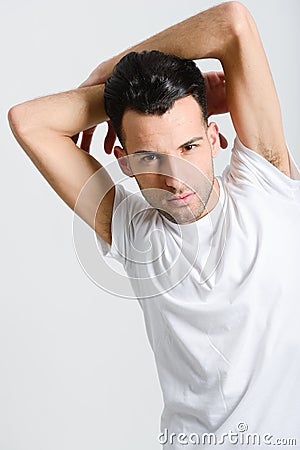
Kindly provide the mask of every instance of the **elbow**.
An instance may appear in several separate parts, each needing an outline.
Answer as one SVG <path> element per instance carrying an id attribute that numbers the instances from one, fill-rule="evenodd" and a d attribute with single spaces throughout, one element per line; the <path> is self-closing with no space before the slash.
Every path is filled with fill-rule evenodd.
<path id="1" fill-rule="evenodd" d="M 231 32 L 231 37 L 235 40 L 242 38 L 246 34 L 248 33 L 249 29 L 257 28 L 253 19 L 253 18 L 248 10 L 245 5 L 238 1 L 231 1 L 224 4 L 225 12 L 225 16 L 228 22 Z"/>
<path id="2" fill-rule="evenodd" d="M 10 127 L 12 131 L 16 128 L 17 119 L 16 118 L 16 107 L 14 106 L 10 108 L 7 114 L 8 122 Z"/>
<path id="3" fill-rule="evenodd" d="M 7 114 L 7 117 L 9 125 L 12 131 L 15 136 L 20 136 L 24 135 L 28 131 L 30 127 L 27 118 L 28 120 L 28 111 L 26 111 L 26 106 L 25 108 L 23 102 L 22 104 L 18 104 L 10 108 Z"/>
<path id="4" fill-rule="evenodd" d="M 251 46 L 255 46 L 259 40 L 259 33 L 254 20 L 252 16 L 246 7 L 238 1 L 232 1 L 224 4 L 224 11 L 223 17 L 227 24 L 227 32 L 225 40 L 225 52 L 224 48 L 221 57 L 219 58 L 224 67 L 227 67 L 231 65 L 245 48 L 249 49 Z"/>
<path id="5" fill-rule="evenodd" d="M 22 122 L 20 108 L 21 110 L 20 105 L 16 105 L 16 106 L 11 107 L 8 112 L 7 115 L 9 125 L 14 134 L 20 133 L 19 132 L 20 130 L 24 124 Z"/>

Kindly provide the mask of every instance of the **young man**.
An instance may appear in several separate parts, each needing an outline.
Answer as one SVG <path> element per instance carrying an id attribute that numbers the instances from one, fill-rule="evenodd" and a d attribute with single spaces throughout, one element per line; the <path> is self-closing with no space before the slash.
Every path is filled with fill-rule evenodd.
<path id="1" fill-rule="evenodd" d="M 168 29 L 98 66 L 80 89 L 41 98 L 15 106 L 9 112 L 9 122 L 17 140 L 56 192 L 96 231 L 102 254 L 116 258 L 123 264 L 144 313 L 148 336 L 155 356 L 165 404 L 161 420 L 161 426 L 166 448 L 193 448 L 204 433 L 210 432 L 219 437 L 224 433 L 255 433 L 259 449 L 274 444 L 279 437 L 299 439 L 300 393 L 300 353 L 298 273 L 300 202 L 300 173 L 285 143 L 280 108 L 271 74 L 255 23 L 243 5 L 237 2 L 228 2 L 207 10 Z M 120 185 L 114 186 L 110 176 L 88 152 L 94 126 L 110 117 L 112 123 L 106 143 L 107 152 L 111 151 L 114 141 L 114 129 L 122 143 L 113 150 L 124 173 L 135 177 L 144 197 L 132 195 Z M 229 110 L 237 134 L 230 162 L 220 177 L 214 177 L 213 162 L 221 145 L 216 123 L 207 124 L 207 116 Z M 202 75 L 190 59 L 217 58 L 221 61 L 225 77 L 219 74 Z M 82 188 L 100 168 L 100 175 L 87 189 L 78 208 L 76 203 Z M 80 149 L 71 137 L 86 129 Z M 224 439 L 224 448 L 232 448 L 228 437 Z M 205 99 L 205 83 L 207 88 L 207 111 Z"/>

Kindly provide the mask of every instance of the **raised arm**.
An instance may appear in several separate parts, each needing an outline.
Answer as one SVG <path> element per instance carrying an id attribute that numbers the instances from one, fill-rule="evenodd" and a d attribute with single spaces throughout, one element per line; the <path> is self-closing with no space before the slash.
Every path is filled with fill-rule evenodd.
<path id="1" fill-rule="evenodd" d="M 226 81 L 227 102 L 234 126 L 242 143 L 268 160 L 289 177 L 290 175 L 288 154 L 283 131 L 280 107 L 273 80 L 256 26 L 248 10 L 240 2 L 228 2 L 209 9 L 163 31 L 102 64 L 91 73 L 88 84 L 104 82 L 110 75 L 116 63 L 129 51 L 156 50 L 191 59 L 214 58 L 220 60 L 224 70 Z M 103 85 L 83 88 L 30 101 L 11 108 L 8 115 L 11 128 L 17 140 L 52 187 L 71 208 L 75 209 L 77 199 L 82 187 L 101 166 L 99 162 L 86 152 L 75 145 L 71 137 L 107 119 L 103 103 Z M 111 242 L 110 227 L 114 194 L 113 182 L 103 168 L 102 173 L 90 187 L 91 192 L 75 211 L 108 242 Z M 97 205 L 103 193 L 108 191 L 97 210 Z"/>
<path id="2" fill-rule="evenodd" d="M 115 65 L 128 51 L 157 50 L 190 59 L 215 58 L 221 62 L 226 78 L 226 86 L 227 102 L 235 130 L 242 143 L 268 160 L 289 177 L 290 175 L 288 155 L 284 136 L 280 106 L 268 63 L 255 22 L 247 9 L 239 2 L 227 2 L 202 12 L 167 29 L 98 66 L 91 74 L 89 78 L 90 82 L 96 81 L 99 76 L 104 79 L 109 77 Z"/>
<path id="3" fill-rule="evenodd" d="M 8 115 L 10 126 L 18 142 L 41 173 L 60 197 L 101 236 L 110 244 L 111 240 L 110 227 L 114 194 L 113 182 L 108 174 L 102 167 L 100 163 L 88 153 L 75 145 L 71 137 L 80 131 L 84 130 L 107 119 L 104 109 L 103 95 L 104 85 L 91 86 L 48 96 L 29 101 L 15 106 L 10 109 Z M 79 196 L 80 192 L 85 185 L 84 192 Z M 90 180 L 86 187 L 85 183 Z M 99 203 L 103 196 L 103 200 Z"/>

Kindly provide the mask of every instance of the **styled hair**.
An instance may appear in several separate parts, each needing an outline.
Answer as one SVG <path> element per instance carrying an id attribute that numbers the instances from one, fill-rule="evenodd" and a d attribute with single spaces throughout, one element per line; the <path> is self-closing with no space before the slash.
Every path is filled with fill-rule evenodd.
<path id="1" fill-rule="evenodd" d="M 122 128 L 122 120 L 124 112 L 129 109 L 148 115 L 162 115 L 173 107 L 175 101 L 190 95 L 197 101 L 200 106 L 205 124 L 207 124 L 207 110 L 205 81 L 201 72 L 193 60 L 184 59 L 154 50 L 153 51 L 131 52 L 124 56 L 115 67 L 111 76 L 105 83 L 104 96 L 104 105 L 106 112 L 121 143 L 124 147 Z"/>

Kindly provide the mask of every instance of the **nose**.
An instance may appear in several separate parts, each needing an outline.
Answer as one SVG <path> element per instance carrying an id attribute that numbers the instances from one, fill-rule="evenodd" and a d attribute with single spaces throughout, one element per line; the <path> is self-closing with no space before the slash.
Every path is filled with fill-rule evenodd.
<path id="1" fill-rule="evenodd" d="M 162 168 L 162 174 L 164 177 L 166 186 L 170 187 L 177 191 L 181 190 L 184 185 L 182 178 L 183 173 L 182 166 L 182 162 L 179 157 L 169 155 L 165 155 L 164 162 Z"/>

